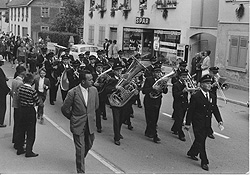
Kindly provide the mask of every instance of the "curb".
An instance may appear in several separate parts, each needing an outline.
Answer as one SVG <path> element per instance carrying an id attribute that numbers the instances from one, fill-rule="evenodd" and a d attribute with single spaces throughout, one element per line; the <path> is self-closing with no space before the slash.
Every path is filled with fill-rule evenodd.
<path id="1" fill-rule="evenodd" d="M 247 102 L 243 102 L 231 99 L 228 99 L 227 97 L 227 102 L 238 105 L 246 107 L 250 108 L 249 107 L 249 103 Z M 224 98 L 220 97 L 222 96 L 217 96 L 217 99 L 225 101 L 224 100 Z M 167 85 L 172 87 L 172 84 L 168 83 L 169 84 Z"/>
<path id="2" fill-rule="evenodd" d="M 227 99 L 227 103 L 228 102 L 242 106 L 247 107 L 249 107 L 248 102 L 244 102 L 246 103 L 240 101 L 229 99 Z M 218 96 L 217 99 L 222 100 L 223 100 L 225 99 L 220 96 Z"/>

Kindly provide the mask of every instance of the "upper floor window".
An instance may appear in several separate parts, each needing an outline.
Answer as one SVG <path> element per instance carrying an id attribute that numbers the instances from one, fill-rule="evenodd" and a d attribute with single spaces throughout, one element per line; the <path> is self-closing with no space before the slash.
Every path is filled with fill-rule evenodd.
<path id="1" fill-rule="evenodd" d="M 26 7 L 26 21 L 28 21 L 28 7 Z"/>
<path id="2" fill-rule="evenodd" d="M 131 0 L 124 0 L 124 5 L 125 9 L 131 9 Z"/>
<path id="3" fill-rule="evenodd" d="M 20 14 L 20 8 L 18 8 L 18 20 L 19 22 Z"/>
<path id="4" fill-rule="evenodd" d="M 22 22 L 24 18 L 24 6 L 22 9 Z"/>
<path id="5" fill-rule="evenodd" d="M 101 0 L 101 7 L 106 7 L 106 0 Z"/>
<path id="6" fill-rule="evenodd" d="M 138 0 L 140 1 L 139 4 L 139 9 L 147 9 L 147 0 Z"/>
<path id="7" fill-rule="evenodd" d="M 49 17 L 49 8 L 47 7 L 42 7 L 41 10 L 41 17 Z"/>
<path id="8" fill-rule="evenodd" d="M 111 7 L 112 8 L 118 8 L 118 0 L 112 0 Z"/>
<path id="9" fill-rule="evenodd" d="M 41 31 L 49 31 L 49 27 L 47 26 L 41 26 Z"/>
<path id="10" fill-rule="evenodd" d="M 94 6 L 95 4 L 95 0 L 90 0 L 90 8 Z"/>

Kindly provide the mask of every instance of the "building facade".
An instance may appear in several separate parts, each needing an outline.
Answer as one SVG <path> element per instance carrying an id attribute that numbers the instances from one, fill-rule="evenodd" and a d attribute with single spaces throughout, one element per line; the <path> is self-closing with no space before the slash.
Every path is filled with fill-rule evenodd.
<path id="1" fill-rule="evenodd" d="M 230 82 L 249 88 L 249 0 L 236 0 L 232 1 L 228 0 L 220 1 L 219 8 L 218 28 L 218 32 L 216 52 L 216 65 L 220 66 L 220 71 L 223 76 L 227 77 Z"/>
<path id="2" fill-rule="evenodd" d="M 9 9 L 10 22 L 9 24 L 10 30 L 13 34 L 17 36 L 26 37 L 28 33 L 34 41 L 38 41 L 38 32 L 45 30 L 49 30 L 50 23 L 57 14 L 59 13 L 60 9 L 63 5 L 63 1 L 59 0 L 11 0 L 7 5 Z"/>
<path id="3" fill-rule="evenodd" d="M 6 5 L 8 1 L 9 0 L 1 0 L 0 3 L 0 32 L 2 32 L 7 33 L 9 30 L 9 24 L 8 22 L 9 18 L 8 13 L 8 9 Z"/>
<path id="4" fill-rule="evenodd" d="M 157 4 L 158 0 L 143 0 L 145 1 L 137 0 L 92 0 L 86 0 L 85 3 L 84 37 L 85 43 L 101 46 L 106 38 L 112 40 L 117 40 L 118 47 L 127 54 L 133 54 L 135 51 L 140 53 L 145 56 L 151 57 L 153 55 L 157 55 L 160 59 L 164 59 L 169 65 L 174 65 L 177 58 L 177 55 L 183 59 L 185 54 L 184 55 L 185 46 L 189 44 L 188 31 L 190 26 L 191 16 L 191 0 L 187 0 L 178 2 L 174 0 L 172 1 L 161 1 L 162 3 Z"/>
<path id="5" fill-rule="evenodd" d="M 246 60 L 244 69 L 245 73 L 232 68 L 233 58 L 228 63 L 229 53 L 232 55 L 236 53 L 229 52 L 229 44 L 228 39 L 229 35 L 237 34 L 239 41 L 246 42 L 242 40 L 239 34 L 240 31 L 245 37 L 249 27 L 248 18 L 249 15 L 247 6 L 245 4 L 245 14 L 240 21 L 235 17 L 235 9 L 229 6 L 241 0 L 132 0 L 85 0 L 85 4 L 84 37 L 84 41 L 89 44 L 93 44 L 101 47 L 105 39 L 116 40 L 119 48 L 130 55 L 135 51 L 150 57 L 156 55 L 160 60 L 164 60 L 169 66 L 175 66 L 179 59 L 187 60 L 189 69 L 190 65 L 192 59 L 196 53 L 201 51 L 210 50 L 211 66 L 219 66 L 221 75 L 226 77 L 230 82 L 238 84 L 248 84 L 248 55 L 244 50 L 244 54 L 239 54 Z M 231 78 L 233 74 L 236 78 Z M 250 2 L 245 0 L 244 3 Z M 242 50 L 241 46 L 238 50 Z"/>

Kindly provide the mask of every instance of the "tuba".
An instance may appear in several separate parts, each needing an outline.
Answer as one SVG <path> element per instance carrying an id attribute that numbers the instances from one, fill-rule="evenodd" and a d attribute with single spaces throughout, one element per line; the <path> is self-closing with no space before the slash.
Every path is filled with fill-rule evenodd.
<path id="1" fill-rule="evenodd" d="M 149 95 L 150 97 L 155 99 L 159 97 L 160 97 L 161 94 L 163 89 L 164 89 L 168 86 L 167 84 L 169 80 L 170 79 L 176 75 L 176 71 L 174 68 L 171 72 L 165 75 L 164 75 L 155 82 L 152 87 L 154 90 L 149 93 Z M 156 91 L 158 90 L 155 90 L 156 87 L 160 87 L 160 90 Z"/>
<path id="2" fill-rule="evenodd" d="M 135 77 L 143 70 L 147 68 L 139 62 L 134 56 L 132 56 L 133 60 L 133 61 L 129 67 L 123 75 L 123 77 L 121 78 L 116 86 L 117 90 L 110 95 L 108 99 L 110 103 L 111 106 L 120 107 L 124 106 L 137 92 L 138 94 L 137 86 L 135 81 Z"/>
<path id="3" fill-rule="evenodd" d="M 102 93 L 105 88 L 105 85 L 108 80 L 111 79 L 111 78 L 108 73 L 112 71 L 112 67 L 110 67 L 110 68 L 100 74 L 97 78 L 95 82 L 96 83 L 100 84 L 100 89 L 98 93 L 100 93 L 98 94 Z"/>

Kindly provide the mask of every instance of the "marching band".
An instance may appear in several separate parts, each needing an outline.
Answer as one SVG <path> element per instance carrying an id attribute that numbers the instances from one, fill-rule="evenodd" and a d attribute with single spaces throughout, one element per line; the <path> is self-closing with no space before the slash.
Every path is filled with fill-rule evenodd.
<path id="1" fill-rule="evenodd" d="M 184 61 L 179 62 L 178 68 L 174 68 L 170 73 L 164 73 L 162 67 L 162 62 L 153 57 L 149 66 L 145 67 L 140 61 L 140 55 L 136 55 L 129 58 L 123 57 L 123 51 L 119 50 L 117 58 L 108 58 L 105 51 L 101 50 L 97 50 L 97 56 L 91 55 L 88 50 L 83 54 L 79 54 L 77 60 L 72 56 L 69 48 L 63 50 L 64 54 L 60 52 L 56 55 L 52 52 L 47 53 L 47 49 L 43 47 L 37 57 L 37 65 L 39 72 L 46 71 L 44 74 L 46 79 L 49 83 L 48 87 L 49 91 L 49 101 L 52 106 L 56 100 L 58 88 L 60 88 L 63 102 L 67 95 L 68 91 L 80 84 L 79 75 L 82 70 L 87 70 L 93 75 L 93 85 L 98 90 L 99 100 L 99 107 L 96 111 L 96 128 L 98 133 L 102 133 L 102 128 L 101 119 L 107 120 L 106 105 L 111 107 L 113 119 L 114 144 L 119 146 L 123 137 L 121 133 L 121 128 L 122 124 L 126 124 L 131 131 L 133 128 L 130 118 L 133 118 L 133 105 L 137 101 L 138 107 L 142 108 L 139 94 L 140 90 L 144 96 L 143 103 L 144 107 L 146 126 L 144 136 L 151 138 L 155 143 L 159 143 L 161 140 L 158 135 L 157 131 L 157 127 L 163 94 L 168 94 L 168 82 L 171 78 L 173 101 L 173 111 L 172 118 L 175 120 L 171 130 L 182 141 L 186 141 L 184 133 L 182 129 L 183 123 L 187 112 L 189 115 L 188 125 L 192 119 L 189 114 L 193 112 L 189 110 L 190 99 L 198 92 L 203 91 L 199 83 L 205 83 L 195 80 L 192 72 L 191 76 L 186 68 L 187 63 Z M 206 75 L 206 82 L 212 82 L 210 91 L 216 104 L 217 98 L 216 90 L 228 86 L 224 83 L 219 83 L 218 67 L 209 67 L 209 75 Z M 203 138 L 206 137 L 214 138 L 212 129 L 210 124 L 210 129 Z M 193 159 L 197 155 L 190 154 Z M 43 112 L 43 108 L 41 108 L 41 116 Z M 199 79 L 204 80 L 203 76 Z M 221 118 L 217 121 L 222 122 Z M 46 99 L 43 95 L 43 101 Z M 206 160 L 205 165 L 209 162 Z M 194 152 L 197 151 L 192 148 Z"/>

